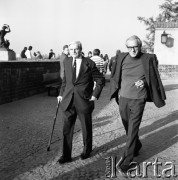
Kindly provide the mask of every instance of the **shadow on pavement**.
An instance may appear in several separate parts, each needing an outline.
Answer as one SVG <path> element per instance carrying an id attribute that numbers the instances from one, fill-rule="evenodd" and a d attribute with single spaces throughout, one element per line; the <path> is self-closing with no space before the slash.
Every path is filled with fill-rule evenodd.
<path id="1" fill-rule="evenodd" d="M 51 145 L 51 151 L 47 152 L 46 150 L 52 127 L 56 109 L 57 101 L 55 97 L 51 97 L 47 96 L 47 91 L 45 93 L 21 100 L 7 104 L 1 106 L 2 117 L 5 118 L 0 127 L 3 140 L 0 144 L 0 150 L 1 152 L 0 157 L 2 157 L 0 161 L 0 177 L 8 180 L 31 169 L 45 164 L 56 156 L 56 152 L 60 152 L 62 147 L 62 126 L 63 126 L 61 114 L 61 110 L 59 110 L 55 127 Z M 93 114 L 95 115 L 104 108 L 109 103 L 108 96 L 109 91 L 108 89 L 109 83 L 107 82 L 102 92 L 100 99 L 96 102 L 95 109 Z M 105 116 L 101 117 L 96 117 L 93 121 L 93 129 L 103 126 L 111 122 L 108 119 L 112 116 Z M 75 134 L 81 131 L 81 127 L 80 122 L 81 121 L 77 120 L 75 126 Z"/>
<path id="2" fill-rule="evenodd" d="M 111 116 L 104 116 L 102 117 L 96 118 L 93 123 L 93 129 L 94 129 L 98 127 L 104 126 L 110 123 L 111 123 L 112 120 L 109 120 L 113 117 Z"/>
<path id="3" fill-rule="evenodd" d="M 140 152 L 140 154 L 136 160 L 140 163 L 165 150 L 173 145 L 178 142 L 177 132 L 178 126 L 174 124 L 164 128 L 165 125 L 169 125 L 169 123 L 172 123 L 178 119 L 178 111 L 175 111 L 171 113 L 171 114 L 164 118 L 158 120 L 150 125 L 147 126 L 140 129 L 140 136 L 148 133 L 152 133 L 150 135 L 146 136 L 147 137 L 140 141 L 142 141 L 143 147 Z M 104 176 L 106 168 L 105 163 L 105 159 L 106 157 L 101 157 L 95 161 L 91 163 L 81 167 L 84 171 L 86 171 L 84 180 L 85 179 L 92 179 L 97 178 L 97 174 L 98 168 L 95 167 L 100 167 L 100 175 Z M 95 155 L 102 152 L 105 152 L 110 149 L 116 147 L 120 144 L 124 143 L 126 141 L 126 137 L 125 135 L 118 138 L 95 149 L 94 149 L 92 154 Z M 75 178 L 79 175 L 81 170 L 79 168 L 72 171 L 71 171 L 55 178 L 55 180 L 63 179 L 64 180 Z M 109 153 L 108 152 L 107 157 L 114 155 L 113 156 L 117 155 L 118 159 L 119 159 L 125 147 L 121 148 L 117 150 Z M 159 128 L 163 128 L 159 130 L 158 131 Z"/>

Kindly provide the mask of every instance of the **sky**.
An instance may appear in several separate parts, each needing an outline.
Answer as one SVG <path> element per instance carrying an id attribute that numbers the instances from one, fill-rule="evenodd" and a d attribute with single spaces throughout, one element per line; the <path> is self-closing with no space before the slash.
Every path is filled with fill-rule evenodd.
<path id="1" fill-rule="evenodd" d="M 100 49 L 102 54 L 108 54 L 110 57 L 115 55 L 116 50 L 127 51 L 125 44 L 126 39 L 132 35 L 138 35 L 143 41 L 147 35 L 146 26 L 137 19 L 138 16 L 149 18 L 150 17 L 156 17 L 160 12 L 159 5 L 163 4 L 166 0 L 0 0 L 0 24 L 1 28 L 5 24 L 10 24 L 11 32 L 4 37 L 10 41 L 10 49 L 13 49 L 18 55 L 25 46 L 33 45 L 32 52 L 40 51 L 43 54 L 48 54 L 51 48 L 57 54 L 61 54 L 64 45 L 77 40 L 81 41 L 85 55 L 87 55 L 88 51 L 92 51 L 96 48 Z"/>

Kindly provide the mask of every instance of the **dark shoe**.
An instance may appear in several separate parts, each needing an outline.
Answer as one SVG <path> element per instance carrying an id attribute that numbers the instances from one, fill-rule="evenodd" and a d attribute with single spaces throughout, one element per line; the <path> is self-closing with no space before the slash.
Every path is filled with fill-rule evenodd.
<path id="1" fill-rule="evenodd" d="M 80 157 L 81 157 L 82 160 L 89 158 L 91 155 L 90 153 L 84 154 L 83 152 Z"/>
<path id="2" fill-rule="evenodd" d="M 139 143 L 134 154 L 135 157 L 139 155 L 139 152 L 142 147 L 142 145 L 140 141 Z"/>
<path id="3" fill-rule="evenodd" d="M 69 158 L 67 158 L 63 156 L 61 156 L 61 158 L 57 161 L 61 164 L 63 164 L 67 162 L 71 162 L 72 161 L 71 157 Z"/>

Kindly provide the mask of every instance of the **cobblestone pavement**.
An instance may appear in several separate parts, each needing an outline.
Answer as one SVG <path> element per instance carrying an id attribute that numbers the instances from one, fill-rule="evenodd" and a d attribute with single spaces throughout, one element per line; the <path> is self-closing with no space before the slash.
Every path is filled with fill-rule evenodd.
<path id="1" fill-rule="evenodd" d="M 106 178 L 106 160 L 110 157 L 118 159 L 123 151 L 125 145 L 126 139 L 125 133 L 121 122 L 118 107 L 114 100 L 109 101 L 109 81 L 103 89 L 100 99 L 95 104 L 95 109 L 93 115 L 93 148 L 92 157 L 85 160 L 80 160 L 80 155 L 83 147 L 80 123 L 76 122 L 73 144 L 73 162 L 60 165 L 57 161 L 61 155 L 61 147 L 62 127 L 61 112 L 59 110 L 50 152 L 46 151 L 48 140 L 50 135 L 57 104 L 56 97 L 52 96 L 48 97 L 46 93 L 41 94 L 10 103 L 5 104 L 0 106 L 0 179 L 5 180 L 46 180 L 50 179 L 59 180 L 85 180 L 124 179 L 117 170 L 115 178 Z M 140 172 L 143 173 L 144 165 L 143 161 L 153 163 L 157 157 L 160 164 L 158 170 L 162 180 L 165 172 L 164 168 L 170 168 L 170 162 L 173 162 L 172 166 L 175 167 L 175 172 L 171 170 L 167 171 L 167 175 L 172 174 L 178 174 L 178 80 L 163 80 L 167 96 L 166 105 L 162 108 L 157 108 L 151 103 L 147 103 L 144 114 L 139 133 L 143 146 L 136 160 L 140 163 Z M 157 179 L 154 174 L 154 165 L 147 166 L 147 178 L 142 176 L 130 179 Z M 171 177 L 168 179 L 177 179 L 178 177 Z"/>

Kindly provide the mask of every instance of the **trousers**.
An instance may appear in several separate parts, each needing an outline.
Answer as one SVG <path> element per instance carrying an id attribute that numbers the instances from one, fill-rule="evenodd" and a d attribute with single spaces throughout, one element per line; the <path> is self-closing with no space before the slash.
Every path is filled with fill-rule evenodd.
<path id="1" fill-rule="evenodd" d="M 146 102 L 146 100 L 145 98 L 139 99 L 131 99 L 123 97 L 120 97 L 119 102 L 119 109 L 123 125 L 125 129 L 127 137 L 126 147 L 124 152 L 123 155 L 123 160 L 122 164 L 125 165 L 129 165 L 132 161 L 134 157 L 134 155 L 139 149 L 141 145 L 138 134 L 139 130 L 139 128 L 142 118 Z"/>
<path id="2" fill-rule="evenodd" d="M 80 107 L 76 107 L 75 104 L 74 98 L 73 98 L 68 109 L 65 111 L 63 111 L 63 156 L 67 157 L 67 158 L 71 157 L 72 149 L 72 144 L 74 128 L 77 116 L 77 114 L 81 123 L 82 132 L 83 138 L 83 142 L 84 146 L 83 151 L 84 154 L 90 153 L 92 150 L 92 113 L 86 113 L 80 112 Z"/>

